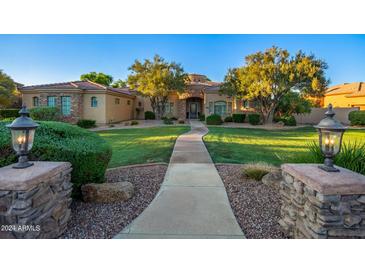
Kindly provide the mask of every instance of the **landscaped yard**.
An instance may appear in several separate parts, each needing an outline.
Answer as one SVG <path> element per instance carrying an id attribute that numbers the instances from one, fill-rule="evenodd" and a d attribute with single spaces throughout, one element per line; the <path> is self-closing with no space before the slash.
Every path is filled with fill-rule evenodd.
<path id="1" fill-rule="evenodd" d="M 261 129 L 227 128 L 209 127 L 209 134 L 204 137 L 204 141 L 214 162 L 217 163 L 244 163 L 262 161 L 276 165 L 293 162 L 301 162 L 305 157 L 308 152 L 306 145 L 310 141 L 318 139 L 318 135 L 315 129 L 311 127 L 300 128 L 289 130 L 267 130 Z M 357 140 L 363 142 L 365 139 L 365 130 L 347 130 L 344 136 L 344 142 Z"/>
<path id="2" fill-rule="evenodd" d="M 113 167 L 136 164 L 158 162 L 169 162 L 170 158 L 176 138 L 181 134 L 190 130 L 190 127 L 184 126 L 174 126 L 170 127 L 165 127 L 130 129 L 111 130 L 98 132 L 99 135 L 112 145 L 112 158 L 109 164 L 109 167 Z"/>

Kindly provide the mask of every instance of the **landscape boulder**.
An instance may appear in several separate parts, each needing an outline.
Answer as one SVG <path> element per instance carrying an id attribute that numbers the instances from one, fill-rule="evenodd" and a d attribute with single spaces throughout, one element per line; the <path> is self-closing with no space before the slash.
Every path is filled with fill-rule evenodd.
<path id="1" fill-rule="evenodd" d="M 82 194 L 84 202 L 107 203 L 112 203 L 117 202 L 126 201 L 131 198 L 134 194 L 134 185 L 129 182 L 118 182 L 116 183 L 111 183 L 95 184 L 95 183 L 83 185 L 81 191 L 82 189 Z"/>
<path id="2" fill-rule="evenodd" d="M 282 177 L 281 170 L 279 169 L 272 171 L 267 174 L 264 177 L 263 175 L 262 182 L 266 185 L 279 185 L 282 179 Z"/>

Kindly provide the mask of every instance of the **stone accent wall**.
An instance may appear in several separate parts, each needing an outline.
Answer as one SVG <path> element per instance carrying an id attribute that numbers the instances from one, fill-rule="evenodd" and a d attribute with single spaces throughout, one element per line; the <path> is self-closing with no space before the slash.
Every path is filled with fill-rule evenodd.
<path id="1" fill-rule="evenodd" d="M 328 173 L 319 169 L 316 165 L 282 165 L 282 171 L 283 179 L 280 185 L 280 193 L 282 198 L 281 219 L 279 222 L 283 231 L 294 238 L 365 238 L 365 176 L 343 169 L 337 173 Z"/>
<path id="2" fill-rule="evenodd" d="M 47 97 L 49 96 L 53 96 L 57 97 L 56 102 L 57 106 L 61 111 L 61 97 L 64 96 L 70 96 L 71 98 L 71 115 L 69 116 L 65 116 L 61 119 L 66 122 L 75 123 L 79 120 L 82 119 L 82 106 L 83 102 L 82 94 L 78 93 L 74 93 L 50 92 L 43 92 L 39 94 L 41 95 L 39 100 L 40 106 L 47 106 Z"/>
<path id="3" fill-rule="evenodd" d="M 0 238 L 57 238 L 65 231 L 71 212 L 70 208 L 72 187 L 71 180 L 71 164 L 63 162 L 34 162 L 34 166 L 24 169 L 14 169 L 10 166 L 0 168 Z"/>
<path id="4" fill-rule="evenodd" d="M 177 109 L 178 117 L 176 118 L 184 120 L 186 119 L 186 100 L 184 99 L 179 99 L 177 102 Z"/>

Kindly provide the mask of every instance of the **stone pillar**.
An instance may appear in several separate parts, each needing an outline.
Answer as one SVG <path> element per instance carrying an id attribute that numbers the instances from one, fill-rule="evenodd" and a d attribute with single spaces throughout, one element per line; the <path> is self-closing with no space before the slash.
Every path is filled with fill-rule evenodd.
<path id="1" fill-rule="evenodd" d="M 186 120 L 186 99 L 179 99 L 177 102 L 177 109 L 178 115 L 178 119 L 182 120 Z"/>
<path id="2" fill-rule="evenodd" d="M 67 162 L 34 162 L 34 165 L 25 169 L 13 169 L 11 165 L 1 168 L 0 169 L 0 238 L 56 238 L 60 236 L 66 228 L 71 212 L 70 208 L 72 187 L 71 181 L 71 164 Z"/>
<path id="3" fill-rule="evenodd" d="M 283 231 L 287 233 L 294 238 L 365 238 L 365 176 L 340 167 L 340 172 L 326 172 L 318 168 L 318 164 L 284 164 L 282 167 L 283 180 L 280 185 L 280 192 L 282 200 L 281 217 L 279 223 Z"/>

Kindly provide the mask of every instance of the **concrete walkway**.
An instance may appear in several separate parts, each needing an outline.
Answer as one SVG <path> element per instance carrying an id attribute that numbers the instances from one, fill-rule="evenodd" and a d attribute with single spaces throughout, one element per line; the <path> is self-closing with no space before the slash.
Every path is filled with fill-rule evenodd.
<path id="1" fill-rule="evenodd" d="M 163 183 L 159 192 L 148 208 L 127 227 L 114 238 L 245 238 L 234 216 L 222 181 L 202 140 L 203 136 L 209 131 L 201 122 L 191 121 L 192 130 L 177 139 Z"/>

